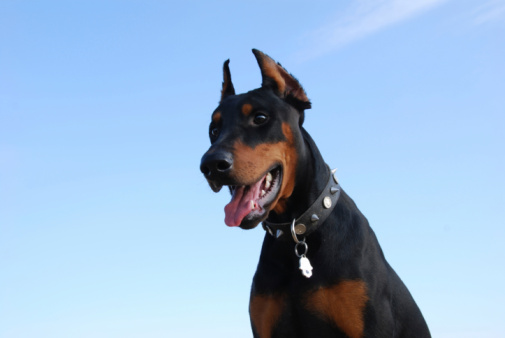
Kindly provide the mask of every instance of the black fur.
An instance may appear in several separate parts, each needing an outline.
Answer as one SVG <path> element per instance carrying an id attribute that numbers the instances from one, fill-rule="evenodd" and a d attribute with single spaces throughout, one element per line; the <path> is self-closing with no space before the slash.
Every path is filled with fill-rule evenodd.
<path id="1" fill-rule="evenodd" d="M 430 337 L 429 330 L 420 311 L 408 290 L 386 260 L 375 235 L 364 216 L 350 197 L 343 190 L 332 213 L 320 227 L 306 238 L 309 249 L 307 255 L 314 269 L 312 278 L 304 278 L 298 268 L 298 257 L 294 254 L 294 241 L 276 239 L 266 232 L 251 292 L 251 314 L 253 334 L 258 337 Z M 237 155 L 233 145 L 238 140 L 253 148 L 265 143 L 274 145 L 287 139 L 281 128 L 283 123 L 289 125 L 293 135 L 293 143 L 297 153 L 296 166 L 295 186 L 282 212 L 270 211 L 266 216 L 270 222 L 288 222 L 300 216 L 317 198 L 325 186 L 330 172 L 315 143 L 302 126 L 305 109 L 310 108 L 310 103 L 296 79 L 286 74 L 283 68 L 278 70 L 289 85 L 289 93 L 285 95 L 278 90 L 284 83 L 277 77 L 268 77 L 276 69 L 270 58 L 259 51 L 254 51 L 260 65 L 263 75 L 263 87 L 238 95 L 232 94 L 233 88 L 227 62 L 224 69 L 225 83 L 222 100 L 215 113 L 219 112 L 220 118 L 210 125 L 218 131 L 211 138 L 212 146 L 202 159 L 202 171 L 212 185 L 229 185 L 242 184 L 233 178 L 234 160 Z M 251 124 L 251 117 L 240 113 L 244 103 L 252 104 L 253 114 L 262 113 L 268 115 L 268 123 L 258 127 Z M 216 157 L 230 167 L 220 171 L 214 170 Z M 245 223 L 243 228 L 253 228 L 263 219 L 256 219 Z M 359 306 L 360 299 L 365 299 L 363 307 Z M 318 299 L 314 294 L 324 295 Z"/>

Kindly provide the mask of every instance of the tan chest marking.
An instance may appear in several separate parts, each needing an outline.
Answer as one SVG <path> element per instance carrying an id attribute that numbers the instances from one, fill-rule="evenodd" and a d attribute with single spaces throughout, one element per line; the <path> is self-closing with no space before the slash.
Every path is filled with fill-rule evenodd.
<path id="1" fill-rule="evenodd" d="M 352 338 L 363 337 L 364 327 L 364 310 L 368 298 L 364 281 L 355 281 L 351 280 L 341 282 L 336 285 L 315 290 L 308 293 L 305 298 L 306 307 L 310 310 L 326 320 L 334 322 L 342 331 Z"/>
<path id="2" fill-rule="evenodd" d="M 276 295 L 256 295 L 251 298 L 250 305 L 250 315 L 255 329 L 260 338 L 270 338 L 272 334 L 272 331 L 281 314 L 284 307 L 284 297 Z"/>

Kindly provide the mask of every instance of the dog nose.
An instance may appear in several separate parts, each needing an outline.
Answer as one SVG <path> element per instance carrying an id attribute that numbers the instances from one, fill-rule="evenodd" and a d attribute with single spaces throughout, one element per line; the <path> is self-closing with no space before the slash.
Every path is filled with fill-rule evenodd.
<path id="1" fill-rule="evenodd" d="M 218 152 L 207 153 L 202 157 L 200 169 L 201 171 L 207 179 L 214 179 L 220 176 L 228 173 L 232 168 L 233 163 L 233 159 L 231 153 L 224 151 L 216 151 Z"/>

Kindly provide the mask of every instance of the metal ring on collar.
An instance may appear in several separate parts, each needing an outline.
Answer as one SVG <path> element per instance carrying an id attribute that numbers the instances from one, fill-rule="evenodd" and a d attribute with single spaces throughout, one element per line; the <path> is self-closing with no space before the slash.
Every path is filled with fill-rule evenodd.
<path id="1" fill-rule="evenodd" d="M 308 246 L 305 241 L 300 241 L 302 242 L 298 242 L 295 246 L 295 253 L 297 256 L 298 257 L 306 256 L 306 255 L 308 251 Z M 300 254 L 299 255 L 298 248 L 300 245 L 304 246 L 304 253 Z"/>
<path id="2" fill-rule="evenodd" d="M 300 242 L 297 237 L 296 235 L 295 228 L 295 223 L 296 219 L 293 219 L 291 226 L 291 233 L 294 240 L 296 244 L 300 243 Z"/>

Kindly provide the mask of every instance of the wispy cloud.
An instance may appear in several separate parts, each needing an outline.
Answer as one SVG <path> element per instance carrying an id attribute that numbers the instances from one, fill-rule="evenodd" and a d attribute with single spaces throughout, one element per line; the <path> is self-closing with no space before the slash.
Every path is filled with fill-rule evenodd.
<path id="1" fill-rule="evenodd" d="M 349 43 L 375 33 L 387 27 L 404 21 L 422 13 L 449 0 L 354 0 L 351 5 L 337 16 L 334 21 L 321 27 L 310 33 L 305 37 L 308 41 L 308 48 L 303 53 L 302 59 L 311 59 L 339 48 Z"/>
<path id="2" fill-rule="evenodd" d="M 492 0 L 488 1 L 480 6 L 475 10 L 474 23 L 477 25 L 482 25 L 487 23 L 496 21 L 505 18 L 505 0 Z"/>

